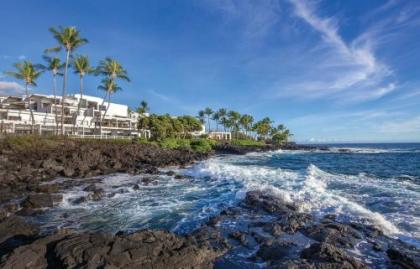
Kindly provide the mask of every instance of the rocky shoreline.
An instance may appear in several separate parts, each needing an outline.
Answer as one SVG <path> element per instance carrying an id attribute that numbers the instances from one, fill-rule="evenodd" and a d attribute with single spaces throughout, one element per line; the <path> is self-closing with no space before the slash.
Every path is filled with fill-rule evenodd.
<path id="1" fill-rule="evenodd" d="M 390 238 L 374 227 L 352 223 L 342 223 L 331 215 L 318 219 L 299 211 L 297 205 L 289 204 L 269 194 L 258 192 L 248 192 L 243 202 L 227 209 L 214 216 L 192 233 L 185 235 L 176 235 L 167 231 L 143 230 L 127 234 L 123 232 L 112 234 L 83 232 L 65 229 L 42 235 L 38 226 L 27 221 L 27 217 L 38 214 L 62 201 L 60 191 L 83 183 L 89 195 L 74 203 L 83 203 L 87 200 L 100 200 L 106 195 L 113 195 L 97 187 L 98 179 L 93 176 L 117 173 L 146 174 L 139 184 L 160 184 L 151 177 L 162 173 L 158 168 L 168 166 L 185 166 L 215 154 L 244 154 L 248 152 L 287 149 L 313 150 L 313 147 L 292 144 L 280 146 L 246 147 L 227 145 L 218 145 L 213 153 L 202 153 L 186 150 L 167 150 L 151 145 L 132 143 L 102 143 L 67 140 L 60 141 L 52 148 L 0 146 L 0 268 L 220 268 L 332 268 L 420 268 L 420 251 L 398 240 Z M 48 181 L 57 177 L 79 178 L 58 183 Z M 176 173 L 169 171 L 166 175 L 177 178 Z M 133 184 L 132 189 L 141 188 L 138 184 Z"/>

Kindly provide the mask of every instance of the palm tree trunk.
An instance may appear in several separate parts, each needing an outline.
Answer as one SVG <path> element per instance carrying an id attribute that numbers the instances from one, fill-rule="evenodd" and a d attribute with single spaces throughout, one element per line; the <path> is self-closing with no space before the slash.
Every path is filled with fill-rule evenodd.
<path id="1" fill-rule="evenodd" d="M 105 118 L 106 115 L 110 105 L 111 96 L 111 92 L 108 92 L 108 102 L 107 107 L 104 113 L 103 117 L 101 117 L 100 124 L 100 132 L 102 135 L 102 123 Z M 104 98 L 102 105 L 103 107 L 105 100 Z"/>
<path id="2" fill-rule="evenodd" d="M 28 92 L 28 83 L 25 83 L 25 93 L 28 99 L 28 106 L 30 110 L 31 122 L 31 134 L 35 133 L 34 132 L 34 124 L 35 122 L 32 108 L 31 104 L 31 100 Z"/>
<path id="3" fill-rule="evenodd" d="M 56 126 L 55 131 L 55 135 L 59 134 L 58 133 L 58 116 L 56 106 L 56 99 L 57 101 L 56 92 L 57 85 L 56 80 L 56 74 L 53 74 L 53 91 L 54 101 L 53 108 L 55 116 L 55 122 Z"/>
<path id="4" fill-rule="evenodd" d="M 70 50 L 67 50 L 65 66 L 63 81 L 62 97 L 61 118 L 61 135 L 64 135 L 64 106 L 66 94 L 67 78 L 68 66 L 70 54 Z"/>
<path id="5" fill-rule="evenodd" d="M 78 104 L 77 112 L 74 119 L 73 126 L 73 131 L 75 130 L 77 121 L 77 118 L 80 112 L 81 103 L 83 96 L 83 77 L 81 74 L 80 79 L 80 98 Z"/>

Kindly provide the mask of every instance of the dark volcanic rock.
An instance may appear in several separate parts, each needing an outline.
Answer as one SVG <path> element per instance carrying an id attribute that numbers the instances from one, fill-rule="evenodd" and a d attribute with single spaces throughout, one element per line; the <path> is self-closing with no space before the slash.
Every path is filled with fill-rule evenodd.
<path id="1" fill-rule="evenodd" d="M 53 207 L 54 203 L 57 203 L 62 201 L 62 195 L 54 194 L 29 194 L 27 198 L 21 203 L 22 207 L 31 208 L 38 208 Z"/>
<path id="2" fill-rule="evenodd" d="M 18 248 L 2 260 L 1 268 L 160 268 L 164 269 L 173 268 L 211 268 L 213 260 L 224 253 L 224 250 L 215 249 L 208 243 L 192 237 L 182 237 L 163 231 L 144 230 L 133 234 L 112 236 L 103 234 L 56 234 L 35 241 L 31 244 Z"/>
<path id="3" fill-rule="evenodd" d="M 296 246 L 297 245 L 292 242 L 288 241 L 276 240 L 278 241 L 270 241 L 261 245 L 256 255 L 262 258 L 267 261 L 272 260 L 277 260 L 290 259 L 296 251 Z"/>
<path id="4" fill-rule="evenodd" d="M 335 222 L 328 223 L 323 223 L 314 225 L 307 228 L 302 231 L 307 236 L 317 241 L 322 242 L 333 244 L 337 246 L 344 247 L 354 247 L 359 241 L 363 239 L 363 234 L 349 225 Z"/>
<path id="5" fill-rule="evenodd" d="M 15 188 L 19 182 L 25 185 L 30 181 L 31 184 L 60 176 L 71 177 L 91 177 L 96 175 L 113 173 L 118 172 L 141 173 L 146 173 L 159 174 L 157 167 L 176 165 L 187 165 L 197 160 L 201 160 L 209 156 L 209 154 L 183 149 L 177 150 L 165 149 L 152 145 L 133 143 L 115 143 L 104 141 L 91 141 L 63 139 L 55 143 L 54 149 L 49 146 L 18 147 L 0 141 L 0 155 L 3 159 L 0 163 L 0 184 L 4 183 Z M 48 144 L 49 142 L 41 138 L 34 143 L 44 143 Z M 53 190 L 46 189 L 39 192 L 53 192 Z"/>
<path id="6" fill-rule="evenodd" d="M 326 243 L 314 243 L 308 248 L 303 250 L 301 254 L 301 258 L 305 259 L 315 264 L 317 268 L 355 268 L 353 269 L 362 268 L 370 268 L 349 255 L 343 250 L 334 246 L 334 245 Z"/>
<path id="7" fill-rule="evenodd" d="M 1 243 L 12 237 L 17 236 L 23 236 L 30 237 L 35 236 L 38 232 L 38 228 L 35 226 L 25 221 L 23 218 L 15 216 L 11 216 L 4 219 L 0 222 L 0 243 Z"/>
<path id="8" fill-rule="evenodd" d="M 420 250 L 413 246 L 410 246 L 401 242 L 394 242 L 390 248 L 386 252 L 392 264 L 398 268 L 419 269 L 420 267 Z"/>
<path id="9" fill-rule="evenodd" d="M 279 150 L 311 150 L 322 149 L 318 147 L 306 145 L 300 145 L 293 143 L 287 143 L 280 145 L 275 145 L 269 144 L 262 146 L 243 146 L 226 143 L 224 144 L 219 144 L 214 146 L 214 149 L 217 154 L 237 154 L 241 155 L 252 152 L 259 152 Z M 323 150 L 327 150 L 324 147 Z"/>
<path id="10" fill-rule="evenodd" d="M 256 210 L 260 210 L 261 209 L 266 211 L 272 214 L 283 214 L 296 211 L 298 209 L 294 206 L 286 203 L 282 200 L 274 196 L 266 195 L 259 191 L 251 191 L 246 194 L 245 203 L 247 206 L 251 207 Z"/>

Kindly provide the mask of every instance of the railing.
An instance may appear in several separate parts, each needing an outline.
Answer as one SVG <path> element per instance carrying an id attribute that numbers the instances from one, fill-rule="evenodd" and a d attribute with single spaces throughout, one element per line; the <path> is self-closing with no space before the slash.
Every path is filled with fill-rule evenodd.
<path id="1" fill-rule="evenodd" d="M 101 139 L 132 139 L 133 137 L 134 136 L 130 136 L 112 135 L 104 135 L 106 134 L 100 135 L 81 135 L 69 134 L 68 137 L 79 138 L 84 138 Z"/>

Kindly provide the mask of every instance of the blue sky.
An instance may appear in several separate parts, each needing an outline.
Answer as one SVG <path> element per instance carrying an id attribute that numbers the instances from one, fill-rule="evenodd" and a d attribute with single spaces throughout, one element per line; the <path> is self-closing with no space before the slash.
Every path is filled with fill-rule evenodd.
<path id="1" fill-rule="evenodd" d="M 43 50 L 56 44 L 47 29 L 52 26 L 77 26 L 89 43 L 76 52 L 89 55 L 93 64 L 107 56 L 115 57 L 126 67 L 132 80 L 131 83 L 120 83 L 124 90 L 115 95 L 114 101 L 135 107 L 143 98 L 149 102 L 153 113 L 196 114 L 198 110 L 208 106 L 215 108 L 223 107 L 254 115 L 257 119 L 268 115 L 277 122 L 285 123 L 294 132 L 296 142 L 323 142 L 420 141 L 420 40 L 420 3 L 416 0 L 363 1 L 247 0 L 209 0 L 75 1 L 30 1 L 10 0 L 1 2 L 0 17 L 3 22 L 0 26 L 0 72 L 10 70 L 12 63 L 24 59 L 40 63 Z M 22 88 L 13 79 L 0 75 L 0 93 L 14 93 Z M 46 73 L 39 81 L 36 92 L 51 93 L 51 78 Z M 86 79 L 86 93 L 93 95 L 103 95 L 97 90 L 98 78 L 90 77 Z M 78 92 L 78 78 L 72 74 L 70 78 L 70 92 Z"/>

